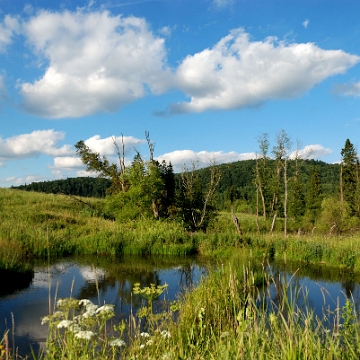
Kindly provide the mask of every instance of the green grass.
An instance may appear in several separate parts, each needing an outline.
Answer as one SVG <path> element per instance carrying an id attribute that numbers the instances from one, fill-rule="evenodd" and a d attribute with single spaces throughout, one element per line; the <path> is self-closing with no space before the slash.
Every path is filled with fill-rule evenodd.
<path id="1" fill-rule="evenodd" d="M 64 256 L 78 254 L 162 254 L 187 255 L 197 251 L 197 246 L 190 234 L 185 233 L 180 224 L 173 222 L 143 220 L 136 222 L 130 222 L 123 223 L 106 219 L 100 215 L 105 201 L 101 199 L 82 199 L 84 202 L 79 202 L 68 196 L 27 192 L 9 189 L 0 189 L 0 262 L 15 263 L 24 257 Z M 85 201 L 92 206 L 84 205 Z M 95 211 L 93 206 L 100 210 Z"/>

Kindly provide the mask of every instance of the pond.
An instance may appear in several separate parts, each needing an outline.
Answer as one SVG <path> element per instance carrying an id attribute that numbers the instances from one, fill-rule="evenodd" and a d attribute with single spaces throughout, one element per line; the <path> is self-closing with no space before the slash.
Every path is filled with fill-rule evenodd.
<path id="1" fill-rule="evenodd" d="M 0 292 L 0 334 L 9 329 L 9 338 L 22 356 L 30 353 L 30 345 L 36 354 L 44 344 L 48 329 L 41 325 L 41 318 L 49 313 L 49 306 L 52 310 L 56 299 L 70 297 L 81 299 L 89 299 L 95 303 L 107 303 L 115 305 L 116 320 L 127 318 L 131 309 L 135 312 L 142 304 L 140 296 L 132 296 L 133 285 L 138 282 L 143 286 L 169 284 L 167 291 L 161 296 L 160 300 L 176 300 L 180 293 L 197 285 L 202 277 L 215 265 L 208 260 L 200 257 L 143 257 L 127 256 L 122 258 L 102 257 L 84 257 L 59 259 L 49 264 L 39 262 L 34 264 L 34 274 L 11 289 L 4 287 Z M 299 301 L 305 300 L 313 308 L 317 316 L 322 317 L 324 310 L 333 312 L 338 305 L 343 306 L 347 297 L 352 297 L 358 309 L 360 302 L 360 280 L 354 274 L 320 266 L 307 266 L 300 264 L 271 263 L 267 269 L 273 278 L 273 284 L 277 281 L 290 283 L 292 287 L 303 288 L 299 293 Z M 270 285 L 267 290 L 270 298 L 276 299 L 277 293 L 274 285 Z"/>
<path id="2" fill-rule="evenodd" d="M 131 309 L 135 312 L 142 304 L 140 296 L 130 296 L 135 283 L 140 283 L 142 287 L 152 284 L 161 285 L 168 283 L 168 289 L 160 299 L 176 300 L 180 292 L 194 287 L 206 273 L 209 263 L 198 258 L 186 257 L 141 257 L 130 256 L 122 258 L 102 257 L 84 257 L 59 259 L 49 265 L 41 262 L 34 264 L 34 275 L 27 282 L 23 280 L 20 286 L 15 286 L 16 290 L 10 293 L 8 286 L 0 291 L 0 335 L 9 329 L 9 339 L 18 349 L 20 355 L 30 354 L 30 347 L 37 353 L 39 349 L 44 343 L 47 333 L 47 327 L 41 324 L 41 318 L 47 315 L 54 306 L 56 299 L 70 297 L 81 299 L 88 299 L 96 304 L 103 303 L 113 304 L 118 319 L 127 317 Z"/>

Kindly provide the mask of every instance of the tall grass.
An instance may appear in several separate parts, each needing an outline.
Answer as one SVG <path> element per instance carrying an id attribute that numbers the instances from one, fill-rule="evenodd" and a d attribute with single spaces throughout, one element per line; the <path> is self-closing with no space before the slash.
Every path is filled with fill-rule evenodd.
<path id="1" fill-rule="evenodd" d="M 120 222 L 104 218 L 103 213 L 104 199 L 83 199 L 82 203 L 68 196 L 34 193 L 8 189 L 0 189 L 0 267 L 5 268 L 15 267 L 25 258 L 55 256 L 102 254 L 136 254 L 187 255 L 195 253 L 228 256 L 237 248 L 250 248 L 254 255 L 276 259 L 303 261 L 307 263 L 320 263 L 360 271 L 360 233 L 351 233 L 340 236 L 326 234 L 308 235 L 291 234 L 286 237 L 280 232 L 269 234 L 264 231 L 257 232 L 254 215 L 244 214 L 238 217 L 242 233 L 238 235 L 232 222 L 230 213 L 222 212 L 205 233 L 201 232 L 189 233 L 177 221 L 163 220 L 159 221 L 147 220 Z"/>
<path id="2" fill-rule="evenodd" d="M 173 222 L 143 220 L 138 222 L 130 222 L 123 223 L 110 220 L 98 215 L 102 213 L 103 199 L 83 199 L 83 202 L 76 201 L 72 198 L 67 196 L 26 192 L 9 189 L 0 189 L 0 221 L 2 225 L 0 229 L 0 260 L 8 263 L 17 262 L 24 257 L 46 257 L 49 252 L 51 256 L 63 256 L 77 254 L 160 254 L 187 255 L 197 251 L 197 245 L 190 234 L 185 233 L 180 224 Z M 100 210 L 95 211 L 95 207 Z"/>

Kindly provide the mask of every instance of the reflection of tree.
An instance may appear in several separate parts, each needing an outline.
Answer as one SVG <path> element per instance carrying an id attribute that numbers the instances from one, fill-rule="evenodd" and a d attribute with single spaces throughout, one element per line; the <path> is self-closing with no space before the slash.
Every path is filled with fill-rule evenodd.
<path id="1" fill-rule="evenodd" d="M 177 270 L 180 274 L 179 287 L 182 289 L 192 289 L 194 286 L 194 282 L 196 266 L 192 263 L 188 263 L 178 268 Z"/>
<path id="2" fill-rule="evenodd" d="M 349 278 L 345 278 L 341 283 L 342 286 L 345 290 L 346 297 L 351 300 L 353 296 L 355 288 L 356 283 L 355 282 L 352 277 Z"/>
<path id="3" fill-rule="evenodd" d="M 109 289 L 113 289 L 116 287 L 116 283 L 117 279 L 115 277 L 111 276 L 104 276 L 100 279 L 97 279 L 97 281 L 86 282 L 85 285 L 80 288 L 77 298 L 82 299 L 87 299 L 94 298 L 98 296 L 98 290 L 100 295 L 100 296 L 106 293 Z"/>
<path id="4" fill-rule="evenodd" d="M 18 272 L 9 270 L 1 269 L 0 272 L 0 279 L 2 279 L 2 284 L 0 288 L 0 297 L 5 296 L 24 289 L 30 286 L 34 276 L 34 271 L 32 270 L 27 271 L 23 272 Z"/>
<path id="5" fill-rule="evenodd" d="M 133 307 L 138 308 L 141 304 L 142 300 L 141 296 L 132 294 L 132 290 L 135 283 L 140 283 L 142 288 L 151 284 L 160 285 L 161 282 L 158 271 L 154 271 L 146 272 L 119 272 L 118 274 L 106 275 L 96 281 L 86 282 L 84 286 L 82 286 L 76 298 L 83 299 L 97 298 L 99 293 L 101 298 L 111 289 L 115 289 L 118 283 L 118 298 L 115 305 L 120 304 L 120 313 L 123 306 L 132 304 Z"/>

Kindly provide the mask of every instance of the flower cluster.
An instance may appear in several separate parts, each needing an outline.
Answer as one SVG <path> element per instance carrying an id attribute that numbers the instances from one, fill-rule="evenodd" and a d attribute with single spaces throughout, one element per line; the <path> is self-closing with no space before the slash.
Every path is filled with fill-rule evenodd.
<path id="1" fill-rule="evenodd" d="M 80 349 L 91 349 L 95 352 L 99 350 L 99 345 L 107 347 L 114 351 L 118 348 L 124 347 L 125 343 L 122 339 L 113 337 L 107 339 L 108 333 L 104 331 L 107 321 L 115 316 L 114 305 L 105 304 L 99 307 L 87 299 L 77 300 L 70 298 L 57 300 L 57 309 L 54 313 L 43 318 L 41 324 L 49 324 L 49 330 L 54 333 L 53 341 L 47 345 L 55 352 L 59 350 L 63 353 L 64 344 L 72 343 L 75 347 L 77 343 Z M 114 330 L 119 331 L 121 335 L 123 331 L 123 323 L 118 326 L 114 326 Z M 84 342 L 89 346 L 83 347 Z"/>
<path id="2" fill-rule="evenodd" d="M 165 339 L 167 339 L 171 338 L 171 334 L 169 331 L 165 330 L 161 331 L 155 331 L 153 338 L 149 333 L 145 332 L 140 333 L 140 349 L 143 349 L 150 346 L 154 344 L 155 336 L 158 336 L 159 333 L 161 337 Z"/>

